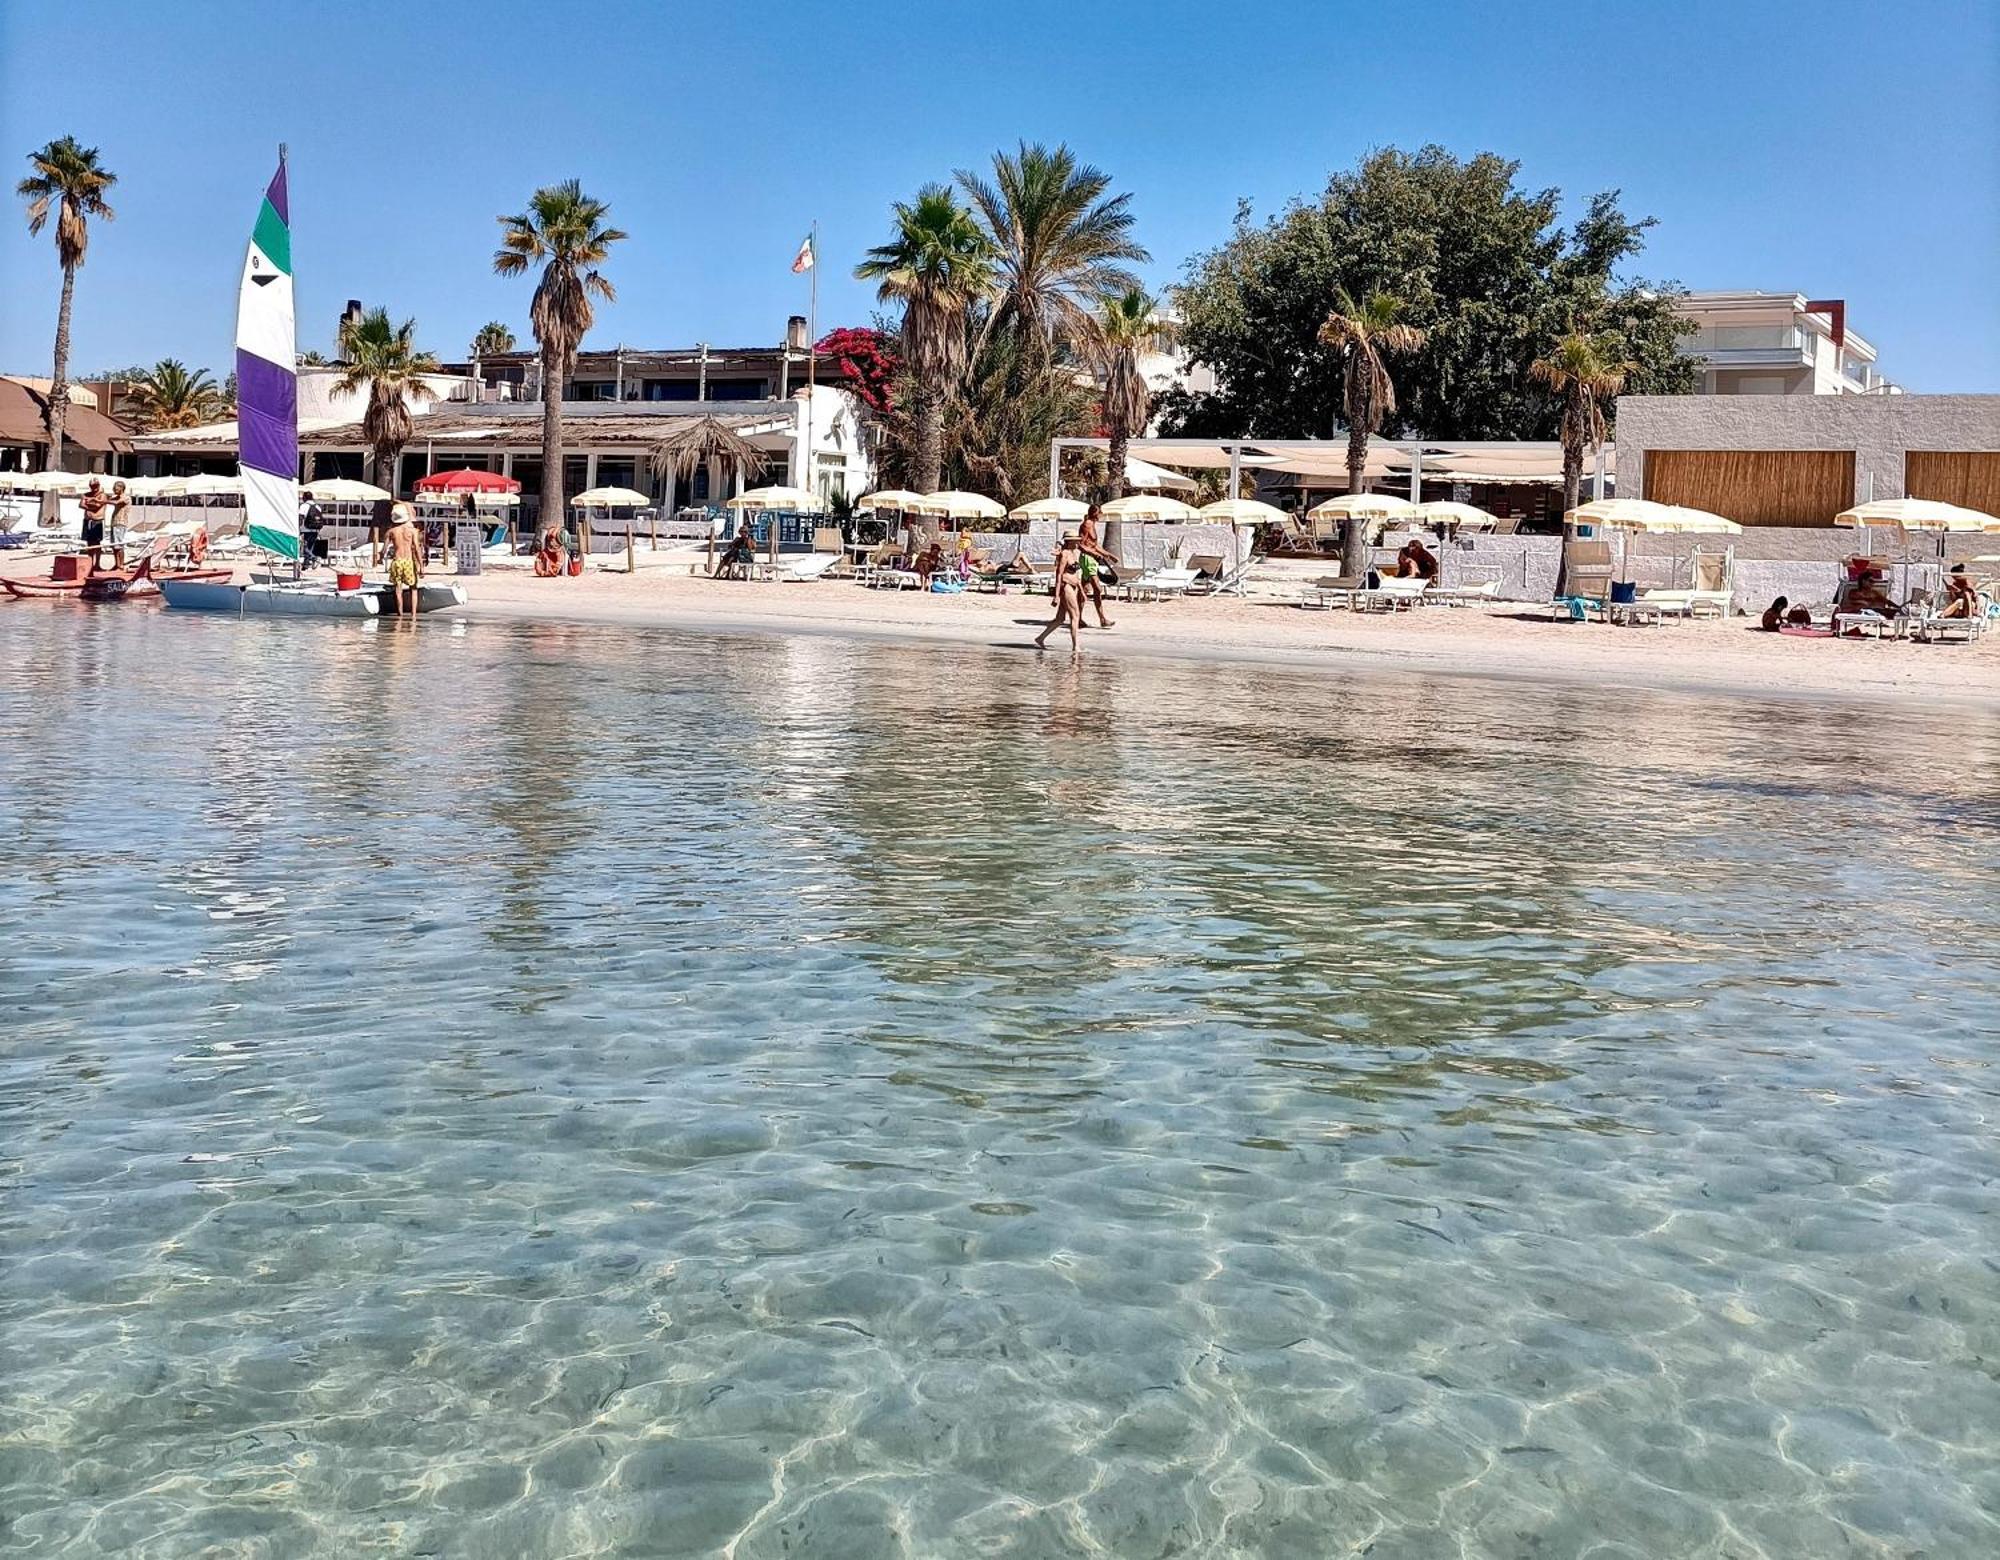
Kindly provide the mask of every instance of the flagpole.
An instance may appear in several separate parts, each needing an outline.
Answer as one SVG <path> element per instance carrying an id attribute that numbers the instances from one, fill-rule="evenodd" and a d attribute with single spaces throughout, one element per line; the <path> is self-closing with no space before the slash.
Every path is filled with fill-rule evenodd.
<path id="1" fill-rule="evenodd" d="M 813 410 L 816 387 L 816 310 L 818 263 L 817 246 L 817 224 L 815 220 L 811 226 L 809 236 L 812 263 L 809 268 L 808 384 L 808 423 L 807 458 L 809 465 L 807 484 L 809 490 L 813 490 L 816 473 L 810 468 L 814 458 L 813 449 L 814 417 Z"/>

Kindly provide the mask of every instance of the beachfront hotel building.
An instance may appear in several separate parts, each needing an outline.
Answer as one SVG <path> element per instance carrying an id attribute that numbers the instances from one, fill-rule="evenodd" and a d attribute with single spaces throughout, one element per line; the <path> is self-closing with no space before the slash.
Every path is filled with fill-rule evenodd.
<path id="1" fill-rule="evenodd" d="M 823 379 L 809 385 L 804 320 L 794 318 L 780 347 L 617 349 L 581 352 L 570 380 L 562 387 L 565 495 L 597 487 L 623 487 L 645 492 L 664 513 L 717 506 L 747 485 L 768 484 L 811 488 L 826 500 L 865 492 L 872 472 L 870 440 L 854 396 Z M 520 480 L 529 518 L 541 489 L 542 384 L 536 353 L 512 352 L 445 365 L 431 378 L 432 398 L 411 404 L 413 433 L 402 452 L 394 486 L 402 496 L 430 472 L 461 469 L 492 471 Z M 365 397 L 335 391 L 340 368 L 306 366 L 298 379 L 302 479 L 368 476 L 369 452 L 361 429 Z M 234 471 L 237 432 L 233 421 L 194 429 L 132 435 L 138 474 Z M 765 470 L 748 474 L 714 463 L 687 476 L 654 470 L 653 451 L 670 435 L 710 415 L 765 454 Z"/>
<path id="2" fill-rule="evenodd" d="M 1901 393 L 1900 387 L 1881 377 L 1876 368 L 1876 347 L 1848 325 L 1844 300 L 1810 300 L 1804 294 L 1755 291 L 1698 291 L 1676 299 L 1676 314 L 1695 328 L 1681 341 L 1681 351 L 1702 363 L 1701 394 L 1724 396 L 1820 396 Z"/>

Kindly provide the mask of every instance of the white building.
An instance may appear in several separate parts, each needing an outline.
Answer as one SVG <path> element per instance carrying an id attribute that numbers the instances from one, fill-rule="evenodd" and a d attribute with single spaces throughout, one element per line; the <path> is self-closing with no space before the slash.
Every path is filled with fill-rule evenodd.
<path id="1" fill-rule="evenodd" d="M 1843 300 L 1810 300 L 1802 294 L 1755 291 L 1692 292 L 1677 300 L 1677 312 L 1698 328 L 1681 342 L 1681 352 L 1703 361 L 1701 393 L 1713 395 L 1820 395 L 1900 393 L 1900 387 L 1880 377 L 1875 367 L 1876 347 L 1847 325 Z"/>

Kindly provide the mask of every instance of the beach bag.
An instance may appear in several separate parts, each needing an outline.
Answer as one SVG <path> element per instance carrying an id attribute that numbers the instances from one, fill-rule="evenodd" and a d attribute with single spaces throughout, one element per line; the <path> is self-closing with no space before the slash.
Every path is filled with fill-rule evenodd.
<path id="1" fill-rule="evenodd" d="M 567 566 L 567 573 L 571 578 L 579 577 L 584 571 L 584 563 L 582 557 L 570 557 Z"/>
<path id="2" fill-rule="evenodd" d="M 1614 604 L 1636 604 L 1637 592 L 1636 582 L 1626 581 L 1624 582 L 1612 582 L 1609 601 Z"/>
<path id="3" fill-rule="evenodd" d="M 962 593 L 966 588 L 965 583 L 961 580 L 934 577 L 931 583 L 931 593 L 944 594 Z"/>

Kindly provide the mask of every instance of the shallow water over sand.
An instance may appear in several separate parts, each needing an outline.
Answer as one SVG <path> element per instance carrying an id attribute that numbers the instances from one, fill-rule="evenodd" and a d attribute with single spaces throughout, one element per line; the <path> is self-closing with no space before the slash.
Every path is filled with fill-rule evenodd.
<path id="1" fill-rule="evenodd" d="M 1346 684 L 1253 670 L 550 626 L 261 624 L 35 603 L 0 607 L 0 777 L 11 855 L 0 875 L 0 1551 L 36 1555 L 566 1555 L 1971 1556 L 2000 1550 L 1999 724 L 1402 678 Z"/>

